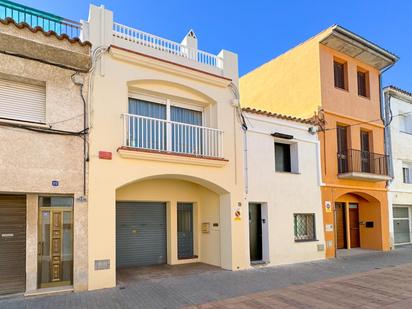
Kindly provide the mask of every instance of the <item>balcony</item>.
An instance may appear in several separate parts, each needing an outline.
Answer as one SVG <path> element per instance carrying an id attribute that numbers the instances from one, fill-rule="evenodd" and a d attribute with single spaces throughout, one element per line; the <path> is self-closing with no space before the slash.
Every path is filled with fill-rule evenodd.
<path id="1" fill-rule="evenodd" d="M 77 22 L 52 14 L 9 1 L 5 0 L 0 0 L 0 19 L 4 19 L 9 18 L 13 19 L 16 23 L 20 23 L 24 22 L 33 28 L 40 27 L 46 32 L 52 31 L 59 35 L 65 34 L 70 38 L 77 38 L 80 36 L 81 28 L 81 24 Z"/>
<path id="2" fill-rule="evenodd" d="M 351 149 L 348 149 L 337 154 L 338 164 L 338 178 L 343 179 L 347 179 L 362 180 L 376 182 L 390 180 L 391 178 L 388 172 L 388 156 L 386 155 Z"/>
<path id="3" fill-rule="evenodd" d="M 195 159 L 206 159 L 216 161 L 227 161 L 223 159 L 223 131 L 213 128 L 199 126 L 178 122 L 130 114 L 123 114 L 124 136 L 122 151 L 138 150 L 138 152 L 143 153 L 171 154 L 175 157 L 180 157 L 179 161 Z"/>

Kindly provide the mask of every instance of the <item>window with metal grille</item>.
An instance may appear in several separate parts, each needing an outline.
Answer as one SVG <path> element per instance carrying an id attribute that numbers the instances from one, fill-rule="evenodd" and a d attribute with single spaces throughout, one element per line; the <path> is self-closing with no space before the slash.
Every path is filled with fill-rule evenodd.
<path id="1" fill-rule="evenodd" d="M 348 90 L 347 89 L 346 84 L 346 66 L 345 64 L 340 62 L 334 61 L 334 83 L 335 87 Z"/>
<path id="2" fill-rule="evenodd" d="M 313 214 L 294 214 L 294 232 L 295 240 L 296 242 L 301 241 L 312 241 L 316 240 L 315 225 L 315 214 L 311 213 Z"/>

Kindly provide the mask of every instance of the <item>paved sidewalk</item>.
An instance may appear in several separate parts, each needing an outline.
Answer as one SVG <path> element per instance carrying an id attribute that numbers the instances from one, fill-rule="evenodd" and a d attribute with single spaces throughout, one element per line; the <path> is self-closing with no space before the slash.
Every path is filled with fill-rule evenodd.
<path id="1" fill-rule="evenodd" d="M 180 308 L 197 304 L 203 304 L 240 296 L 244 296 L 247 301 L 251 298 L 252 303 L 241 304 L 238 299 L 233 301 L 240 303 L 235 308 L 250 308 L 257 298 L 249 294 L 265 292 L 270 294 L 255 294 L 264 297 L 271 298 L 270 293 L 287 293 L 279 296 L 298 300 L 296 304 L 287 300 L 286 307 L 304 308 L 301 303 L 307 304 L 305 296 L 311 296 L 315 301 L 320 299 L 322 294 L 329 296 L 331 308 L 335 305 L 334 301 L 340 299 L 345 305 L 352 299 L 362 299 L 368 297 L 380 299 L 376 291 L 389 298 L 404 308 L 412 308 L 407 299 L 402 299 L 402 295 L 396 294 L 394 290 L 403 292 L 407 298 L 412 288 L 412 283 L 408 278 L 412 277 L 411 267 L 412 261 L 412 246 L 385 253 L 379 252 L 370 252 L 363 254 L 331 260 L 297 264 L 277 267 L 268 267 L 236 272 L 224 271 L 207 271 L 196 274 L 190 273 L 182 276 L 152 277 L 140 280 L 129 280 L 121 287 L 88 292 L 25 298 L 21 296 L 0 299 L 0 308 L 60 309 L 77 308 L 85 309 L 140 308 L 148 309 L 153 308 Z M 330 291 L 335 284 L 339 298 Z M 261 304 L 254 308 L 271 308 Z M 383 303 L 373 304 L 373 308 L 380 307 Z M 380 290 L 379 286 L 383 282 L 384 289 Z M 318 298 L 312 297 L 318 293 Z M 361 283 L 366 286 L 360 288 Z M 376 290 L 370 292 L 371 287 Z M 407 302 L 403 304 L 398 301 Z"/>
<path id="2" fill-rule="evenodd" d="M 412 264 L 405 264 L 400 266 L 371 271 L 348 276 L 301 285 L 251 294 L 206 304 L 186 307 L 186 309 L 227 309 L 234 308 L 238 309 L 247 308 L 315 308 L 319 309 L 334 308 L 405 308 L 412 308 Z"/>

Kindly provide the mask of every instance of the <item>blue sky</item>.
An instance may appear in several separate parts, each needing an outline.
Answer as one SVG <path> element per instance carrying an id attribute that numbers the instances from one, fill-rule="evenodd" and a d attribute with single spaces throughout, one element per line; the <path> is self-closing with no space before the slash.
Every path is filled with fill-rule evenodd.
<path id="1" fill-rule="evenodd" d="M 239 68 L 242 75 L 291 48 L 333 24 L 338 24 L 364 37 L 399 56 L 400 60 L 396 65 L 384 74 L 384 85 L 393 84 L 406 90 L 412 91 L 412 25 L 411 21 L 412 1 L 406 0 L 399 1 L 365 0 L 340 1 L 290 0 L 256 0 L 252 1 L 238 0 L 215 0 L 199 1 L 177 0 L 141 0 L 136 1 L 106 0 L 92 1 L 96 5 L 102 4 L 114 11 L 115 21 L 179 42 L 192 27 L 198 36 L 200 49 L 217 54 L 222 48 L 239 53 Z M 87 19 L 89 0 L 58 1 L 54 0 L 14 0 L 20 3 L 56 14 L 74 20 Z"/>

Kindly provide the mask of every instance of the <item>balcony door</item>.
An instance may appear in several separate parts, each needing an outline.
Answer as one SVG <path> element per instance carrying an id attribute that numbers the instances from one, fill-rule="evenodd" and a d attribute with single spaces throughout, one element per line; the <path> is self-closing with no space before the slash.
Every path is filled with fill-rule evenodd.
<path id="1" fill-rule="evenodd" d="M 202 112 L 195 107 L 191 109 L 173 105 L 170 100 L 165 100 L 164 103 L 151 102 L 139 99 L 129 98 L 129 114 L 137 116 L 129 117 L 127 125 L 128 131 L 126 144 L 132 147 L 162 151 L 169 151 L 181 153 L 199 155 L 203 153 L 206 129 L 202 127 Z"/>
<path id="2" fill-rule="evenodd" d="M 162 151 L 166 151 L 166 131 L 167 127 L 166 123 L 166 113 L 167 115 L 166 105 L 164 104 L 129 98 L 129 114 L 141 116 L 142 117 L 136 117 L 128 118 L 128 139 L 127 144 L 132 147 Z"/>
<path id="3" fill-rule="evenodd" d="M 347 131 L 347 127 L 338 125 L 337 128 L 337 139 L 338 161 L 338 170 L 339 174 L 348 172 L 348 152 Z"/>
<path id="4" fill-rule="evenodd" d="M 366 131 L 361 131 L 361 137 L 360 135 L 361 145 L 361 171 L 367 173 L 373 172 L 371 170 L 371 163 L 370 142 L 370 133 Z"/>
<path id="5" fill-rule="evenodd" d="M 194 155 L 203 153 L 203 139 L 204 131 L 202 127 L 202 112 L 195 110 L 175 106 L 171 106 L 170 110 L 171 114 L 171 118 L 172 124 L 171 123 L 172 133 L 172 151 L 177 152 L 181 152 Z"/>

